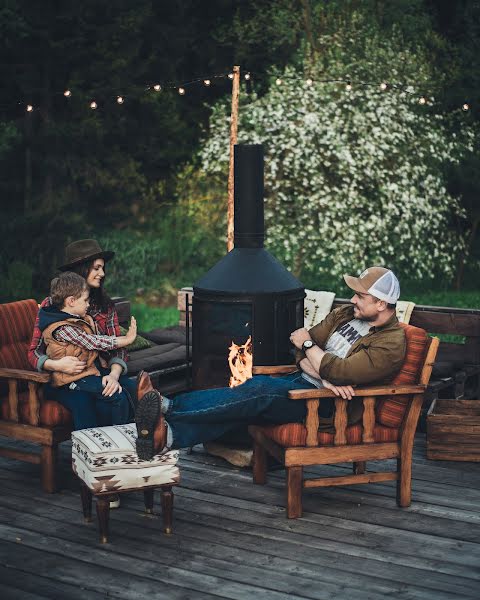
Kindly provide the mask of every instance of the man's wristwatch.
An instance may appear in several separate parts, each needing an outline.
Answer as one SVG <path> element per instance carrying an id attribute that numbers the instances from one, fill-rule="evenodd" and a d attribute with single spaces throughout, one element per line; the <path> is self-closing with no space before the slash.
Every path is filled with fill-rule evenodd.
<path id="1" fill-rule="evenodd" d="M 303 351 L 305 351 L 311 348 L 316 345 L 312 340 L 308 339 L 303 342 L 302 347 Z"/>

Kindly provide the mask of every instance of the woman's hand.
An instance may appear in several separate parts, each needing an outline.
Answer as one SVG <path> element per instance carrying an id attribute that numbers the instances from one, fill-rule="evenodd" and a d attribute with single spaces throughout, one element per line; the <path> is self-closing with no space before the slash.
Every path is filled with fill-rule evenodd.
<path id="1" fill-rule="evenodd" d="M 353 387 L 349 385 L 345 386 L 336 386 L 324 379 L 322 380 L 324 387 L 333 391 L 336 396 L 340 396 L 344 399 L 350 400 L 355 394 Z"/>
<path id="2" fill-rule="evenodd" d="M 114 394 L 118 392 L 119 393 L 123 390 L 119 382 L 116 374 L 111 373 L 102 377 L 102 384 L 104 388 L 101 395 L 110 397 Z"/>
<path id="3" fill-rule="evenodd" d="M 44 363 L 43 368 L 48 371 L 57 371 L 69 375 L 77 375 L 81 373 L 85 368 L 86 362 L 79 359 L 79 358 L 71 356 L 66 356 L 59 359 L 49 359 Z"/>

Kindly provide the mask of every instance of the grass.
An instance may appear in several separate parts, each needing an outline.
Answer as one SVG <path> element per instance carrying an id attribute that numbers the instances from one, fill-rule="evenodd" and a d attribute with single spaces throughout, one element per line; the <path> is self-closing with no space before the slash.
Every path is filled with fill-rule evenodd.
<path id="1" fill-rule="evenodd" d="M 150 331 L 153 329 L 167 327 L 173 325 L 177 325 L 179 320 L 179 310 L 175 307 L 152 307 L 145 304 L 137 303 L 132 303 L 131 309 L 132 315 L 136 318 L 139 331 Z"/>

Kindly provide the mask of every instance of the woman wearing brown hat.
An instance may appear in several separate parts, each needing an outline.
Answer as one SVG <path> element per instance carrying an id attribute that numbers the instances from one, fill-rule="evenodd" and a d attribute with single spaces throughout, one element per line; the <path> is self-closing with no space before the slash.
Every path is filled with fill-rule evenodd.
<path id="1" fill-rule="evenodd" d="M 102 250 L 97 241 L 92 239 L 77 240 L 66 247 L 65 263 L 59 267 L 59 271 L 74 271 L 85 279 L 90 291 L 88 314 L 94 319 L 99 334 L 107 336 L 119 336 L 120 332 L 117 314 L 113 303 L 104 290 L 105 263 L 113 258 L 114 252 Z M 75 429 L 79 429 L 112 424 L 112 402 L 97 402 L 92 394 L 79 390 L 74 394 L 69 390 L 48 386 L 45 391 L 49 398 L 57 401 L 71 411 Z M 31 364 L 38 371 L 55 371 L 71 375 L 77 375 L 85 369 L 85 362 L 74 356 L 68 356 L 55 360 L 48 357 L 37 317 L 28 356 Z M 124 388 L 133 399 L 136 395 L 136 384 L 126 377 L 127 367 L 127 353 L 124 348 L 109 351 L 108 369 L 103 375 L 103 395 L 106 401 Z M 46 297 L 41 304 L 41 308 L 46 308 L 52 305 L 51 297 Z M 127 421 L 133 417 L 132 411 Z"/>

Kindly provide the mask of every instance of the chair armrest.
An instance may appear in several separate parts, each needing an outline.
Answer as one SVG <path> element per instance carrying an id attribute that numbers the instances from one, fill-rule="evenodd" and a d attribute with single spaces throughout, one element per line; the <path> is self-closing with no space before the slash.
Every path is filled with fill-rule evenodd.
<path id="1" fill-rule="evenodd" d="M 0 378 L 7 379 L 13 379 L 22 380 L 39 383 L 46 383 L 50 381 L 50 374 L 18 369 L 0 368 Z"/>
<path id="2" fill-rule="evenodd" d="M 298 370 L 295 364 L 289 365 L 279 365 L 257 366 L 253 366 L 252 371 L 253 375 L 271 375 L 288 374 L 294 372 Z"/>
<path id="3" fill-rule="evenodd" d="M 426 385 L 403 385 L 395 387 L 389 386 L 373 386 L 366 388 L 354 388 L 354 393 L 355 397 L 374 396 L 388 396 L 393 395 L 416 394 L 424 393 L 426 389 Z M 289 398 L 293 400 L 301 400 L 314 399 L 331 398 L 336 396 L 331 390 L 322 388 L 323 389 L 307 389 L 291 390 L 289 393 Z"/>

